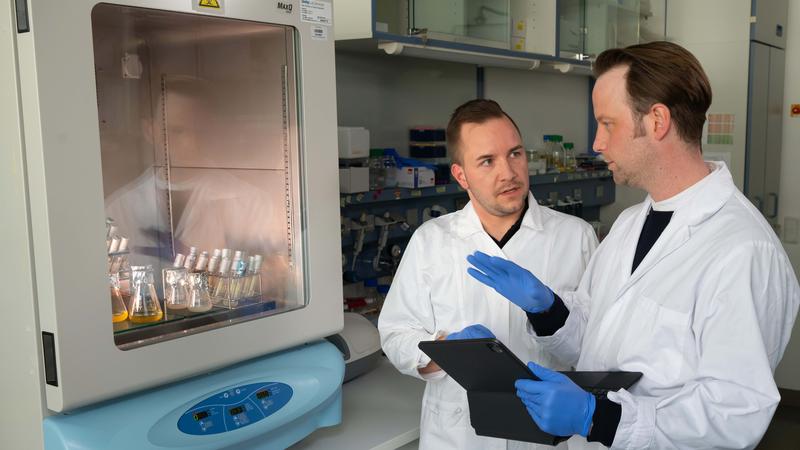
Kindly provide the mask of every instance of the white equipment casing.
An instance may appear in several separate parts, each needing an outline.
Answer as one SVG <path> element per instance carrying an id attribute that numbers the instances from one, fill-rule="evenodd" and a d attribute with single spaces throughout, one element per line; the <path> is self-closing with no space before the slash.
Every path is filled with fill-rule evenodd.
<path id="1" fill-rule="evenodd" d="M 3 257 L 16 266 L 6 282 L 18 283 L 20 297 L 4 299 L 18 303 L 19 323 L 28 332 L 2 344 L 4 359 L 8 353 L 11 363 L 25 361 L 25 367 L 14 367 L 14 371 L 35 371 L 32 375 L 39 378 L 46 408 L 57 413 L 194 375 L 336 333 L 342 328 L 341 285 L 339 270 L 341 256 L 338 220 L 335 77 L 332 31 L 323 39 L 311 37 L 320 27 L 300 19 L 300 1 L 288 10 L 271 1 L 243 0 L 225 2 L 222 17 L 293 26 L 297 31 L 297 103 L 302 178 L 299 197 L 302 220 L 306 305 L 299 309 L 125 351 L 114 345 L 106 276 L 106 250 L 103 244 L 105 218 L 91 17 L 96 1 L 29 0 L 30 31 L 19 33 L 9 4 L 0 15 L 0 26 L 4 43 L 0 54 L 16 71 L 1 74 L 15 85 L 3 84 L 2 95 L 3 144 L 10 144 L 13 166 L 4 166 L 3 171 L 25 170 L 3 178 L 1 198 L 17 213 L 27 206 L 27 222 L 18 216 L 3 227 L 3 242 L 22 242 Z M 54 334 L 57 386 L 43 383 L 41 356 L 30 355 L 31 341 L 41 350 L 42 333 Z M 195 14 L 192 1 L 128 0 L 124 5 Z M 26 281 L 33 280 L 33 289 L 25 289 Z M 17 197 L 25 191 L 27 205 Z"/>

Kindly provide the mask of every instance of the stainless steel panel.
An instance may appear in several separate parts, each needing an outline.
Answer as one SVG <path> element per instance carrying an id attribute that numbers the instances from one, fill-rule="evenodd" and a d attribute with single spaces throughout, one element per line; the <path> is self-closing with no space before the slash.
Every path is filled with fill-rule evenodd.
<path id="1" fill-rule="evenodd" d="M 773 46 L 785 49 L 786 41 L 788 10 L 788 0 L 752 0 L 753 10 L 753 14 L 756 18 L 756 22 L 752 26 L 752 32 L 751 39 Z"/>
<path id="2" fill-rule="evenodd" d="M 769 47 L 756 43 L 751 43 L 749 94 L 750 109 L 748 116 L 748 140 L 746 148 L 746 168 L 745 173 L 746 179 L 745 190 L 748 197 L 763 213 L 765 194 L 763 187 L 765 178 L 767 134 L 768 89 L 769 79 Z"/>
<path id="3" fill-rule="evenodd" d="M 767 196 L 764 214 L 771 221 L 777 220 L 778 212 L 778 196 L 780 185 L 780 169 L 782 142 L 783 104 L 785 52 L 777 48 L 769 48 L 769 82 L 768 91 L 766 144 L 764 190 Z"/>

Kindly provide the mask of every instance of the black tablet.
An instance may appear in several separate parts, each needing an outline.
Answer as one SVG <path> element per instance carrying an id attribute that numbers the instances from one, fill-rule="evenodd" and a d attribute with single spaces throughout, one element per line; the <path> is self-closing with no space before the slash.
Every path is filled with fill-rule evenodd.
<path id="1" fill-rule="evenodd" d="M 521 360 L 497 339 L 493 338 L 480 339 L 424 341 L 417 346 L 467 391 L 471 424 L 478 435 L 555 445 L 569 437 L 555 436 L 540 430 L 516 395 L 515 381 L 519 379 L 538 380 Z M 643 375 L 638 372 L 573 372 L 561 372 L 582 388 L 599 396 L 604 391 L 614 391 L 632 386 Z"/>
<path id="2" fill-rule="evenodd" d="M 475 339 L 423 341 L 417 346 L 467 391 L 476 390 L 487 392 L 502 392 L 515 391 L 514 384 L 516 380 L 524 378 L 538 380 L 536 376 L 532 374 L 524 363 L 500 341 L 494 338 Z"/>

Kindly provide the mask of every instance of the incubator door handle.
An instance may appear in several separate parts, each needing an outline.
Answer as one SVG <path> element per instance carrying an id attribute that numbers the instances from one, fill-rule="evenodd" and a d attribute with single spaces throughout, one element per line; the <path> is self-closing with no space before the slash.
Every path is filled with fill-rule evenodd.
<path id="1" fill-rule="evenodd" d="M 767 217 L 772 218 L 776 218 L 778 214 L 778 207 L 779 197 L 777 193 L 772 192 L 768 194 L 768 198 L 769 197 L 774 199 L 774 205 L 773 203 L 772 213 Z"/>

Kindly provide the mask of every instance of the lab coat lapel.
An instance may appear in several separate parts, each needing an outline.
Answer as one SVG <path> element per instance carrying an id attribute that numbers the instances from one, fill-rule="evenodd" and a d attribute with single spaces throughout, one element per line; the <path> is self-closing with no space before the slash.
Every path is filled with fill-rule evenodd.
<path id="1" fill-rule="evenodd" d="M 471 201 L 459 212 L 456 232 L 464 242 L 471 242 L 475 247 L 469 253 L 479 250 L 489 255 L 514 260 L 513 256 L 517 253 L 513 251 L 514 247 L 506 246 L 512 251 L 506 252 L 501 249 L 484 229 Z M 508 320 L 512 312 L 511 302 L 491 288 L 464 274 L 467 278 L 467 283 L 472 283 L 478 288 L 476 292 L 482 292 L 488 304 L 486 309 L 480 307 L 476 310 L 471 312 L 470 317 L 480 317 L 478 310 L 488 311 L 488 316 L 486 326 L 493 332 L 498 339 L 505 343 L 511 344 L 511 326 L 512 320 Z M 523 229 L 541 230 L 543 219 L 537 203 L 532 194 L 528 193 L 529 208 L 525 215 L 518 235 L 526 234 Z M 474 302 L 469 303 L 475 307 Z"/>
<path id="2" fill-rule="evenodd" d="M 492 256 L 507 257 L 503 253 L 484 229 L 476 212 L 471 201 L 459 212 L 456 228 L 456 232 L 461 240 L 468 242 L 472 242 L 475 246 L 473 251 L 477 250 Z"/>
<path id="3" fill-rule="evenodd" d="M 465 283 L 464 292 L 474 297 L 461 305 L 465 317 L 471 318 L 463 326 L 481 323 L 492 331 L 498 339 L 504 342 L 509 342 L 509 329 L 506 318 L 509 313 L 509 302 L 494 290 L 474 279 L 466 273 L 467 264 L 465 259 L 464 266 L 456 266 L 464 271 L 461 276 Z M 507 257 L 484 230 L 471 201 L 458 212 L 454 231 L 465 248 L 458 252 L 464 252 L 463 257 L 476 251 L 480 251 L 492 256 Z"/>
<path id="4" fill-rule="evenodd" d="M 669 224 L 637 268 L 619 290 L 616 297 L 618 299 L 640 279 L 659 264 L 662 260 L 688 242 L 691 236 L 692 227 L 700 226 L 703 222 L 719 211 L 733 192 L 734 188 L 731 176 L 724 163 L 711 163 L 714 169 L 707 177 L 699 182 L 704 183 L 687 204 L 675 212 Z M 629 258 L 623 260 L 627 263 L 623 269 L 629 271 L 632 265 L 633 255 L 647 214 L 652 204 L 652 200 L 649 195 L 644 203 L 641 215 L 630 235 L 630 242 L 633 248 Z"/>
<path id="5" fill-rule="evenodd" d="M 658 265 L 660 261 L 675 251 L 687 242 L 690 236 L 688 225 L 677 223 L 673 219 L 633 273 L 623 285 L 617 294 L 617 298 L 622 297 L 628 289 L 632 286 L 646 274 Z M 632 264 L 632 257 L 630 263 L 625 266 L 625 270 L 630 271 Z"/>

